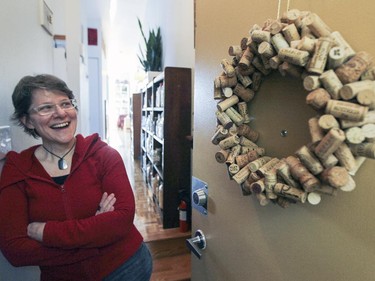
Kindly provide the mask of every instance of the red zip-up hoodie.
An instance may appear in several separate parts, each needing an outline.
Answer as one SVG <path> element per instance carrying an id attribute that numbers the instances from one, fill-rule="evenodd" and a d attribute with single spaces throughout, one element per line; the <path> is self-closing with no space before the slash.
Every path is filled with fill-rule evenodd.
<path id="1" fill-rule="evenodd" d="M 79 281 L 87 280 L 92 281 L 100 280 L 122 264 L 137 251 L 144 239 L 133 224 L 135 209 L 134 195 L 127 176 L 123 161 L 119 153 L 101 140 L 99 136 L 95 134 L 85 138 L 81 135 L 76 136 L 76 145 L 73 157 L 71 171 L 64 184 L 60 186 L 54 182 L 33 154 L 38 146 L 34 146 L 19 153 L 11 151 L 7 154 L 0 181 L 0 248 L 3 254 L 13 266 L 18 266 L 38 265 L 41 270 L 41 280 L 58 281 L 62 280 Z M 95 215 L 104 191 L 116 195 L 115 211 Z M 42 243 L 27 237 L 27 227 L 30 222 L 46 222 Z"/>

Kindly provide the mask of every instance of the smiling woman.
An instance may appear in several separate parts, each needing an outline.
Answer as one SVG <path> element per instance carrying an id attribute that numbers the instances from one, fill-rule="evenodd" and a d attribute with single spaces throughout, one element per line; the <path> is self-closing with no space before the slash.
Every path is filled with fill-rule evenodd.
<path id="1" fill-rule="evenodd" d="M 77 123 L 77 105 L 73 94 L 64 81 L 52 75 L 39 75 L 23 77 L 15 87 L 12 97 L 15 110 L 12 118 L 33 138 L 41 138 L 42 144 L 33 146 L 19 153 L 11 151 L 7 154 L 0 181 L 0 250 L 13 266 L 39 265 L 41 269 L 41 280 L 109 280 L 149 280 L 152 270 L 152 262 L 150 254 L 141 235 L 133 223 L 135 208 L 134 196 L 128 178 L 123 161 L 119 153 L 104 142 L 95 134 L 85 137 L 76 133 Z"/>

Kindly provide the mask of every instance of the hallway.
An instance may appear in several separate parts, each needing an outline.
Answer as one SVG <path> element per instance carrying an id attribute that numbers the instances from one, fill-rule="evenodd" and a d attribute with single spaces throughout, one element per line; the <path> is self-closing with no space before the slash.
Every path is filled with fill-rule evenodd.
<path id="1" fill-rule="evenodd" d="M 186 281 L 190 280 L 191 273 L 190 254 L 184 244 L 184 240 L 190 237 L 190 232 L 182 233 L 178 229 L 163 229 L 160 218 L 155 205 L 148 195 L 146 187 L 142 177 L 139 160 L 133 160 L 130 148 L 130 131 L 126 129 L 122 130 L 112 128 L 110 136 L 109 144 L 120 152 L 125 164 L 130 182 L 133 188 L 136 204 L 136 211 L 134 223 L 142 234 L 152 253 L 153 257 L 153 273 L 151 281 Z M 168 249 L 161 249 L 163 243 L 168 246 Z"/>

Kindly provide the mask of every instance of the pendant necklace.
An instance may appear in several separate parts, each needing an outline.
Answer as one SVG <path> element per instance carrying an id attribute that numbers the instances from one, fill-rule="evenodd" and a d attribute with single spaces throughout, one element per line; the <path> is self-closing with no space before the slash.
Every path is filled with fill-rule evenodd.
<path id="1" fill-rule="evenodd" d="M 61 155 L 61 157 L 57 155 L 50 151 L 43 145 L 42 146 L 47 152 L 56 157 L 59 158 L 58 163 L 58 167 L 60 170 L 64 170 L 68 168 L 67 162 L 65 161 L 64 157 L 72 151 L 72 150 L 75 146 L 75 141 L 73 145 L 62 157 Z"/>

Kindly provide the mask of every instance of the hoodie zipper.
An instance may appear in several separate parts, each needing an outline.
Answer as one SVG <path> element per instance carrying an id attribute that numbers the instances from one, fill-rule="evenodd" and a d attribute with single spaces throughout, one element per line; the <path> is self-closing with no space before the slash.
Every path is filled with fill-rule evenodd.
<path id="1" fill-rule="evenodd" d="M 71 219 L 72 218 L 70 206 L 69 205 L 67 196 L 66 191 L 64 184 L 62 185 L 60 185 L 60 190 L 62 194 L 63 205 L 65 210 L 66 216 L 67 219 Z"/>

